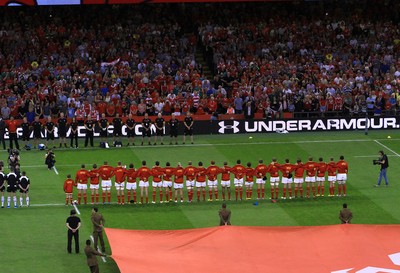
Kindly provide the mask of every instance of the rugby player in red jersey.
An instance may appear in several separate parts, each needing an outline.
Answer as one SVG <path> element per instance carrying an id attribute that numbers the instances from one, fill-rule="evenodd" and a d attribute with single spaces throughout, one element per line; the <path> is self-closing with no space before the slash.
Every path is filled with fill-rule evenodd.
<path id="1" fill-rule="evenodd" d="M 203 166 L 203 162 L 199 162 L 196 171 L 196 182 L 197 200 L 199 203 L 200 199 L 200 195 L 202 195 L 203 199 L 204 202 L 205 200 L 206 194 L 205 190 L 206 184 L 206 170 Z"/>
<path id="2" fill-rule="evenodd" d="M 266 179 L 267 167 L 264 163 L 263 165 L 263 160 L 259 160 L 259 162 L 255 169 L 256 182 L 257 186 L 257 198 L 260 199 L 260 198 L 264 199 L 265 197 L 265 187 Z"/>
<path id="3" fill-rule="evenodd" d="M 172 203 L 172 177 L 174 173 L 175 168 L 174 168 L 170 166 L 170 162 L 166 162 L 166 166 L 163 170 L 163 186 L 165 189 L 166 202 L 171 201 Z"/>
<path id="4" fill-rule="evenodd" d="M 329 197 L 331 197 L 335 196 L 335 186 L 337 169 L 336 162 L 335 162 L 333 157 L 331 157 L 330 160 L 327 165 L 328 178 L 329 186 Z"/>
<path id="5" fill-rule="evenodd" d="M 148 202 L 148 192 L 149 182 L 149 178 L 151 175 L 151 171 L 146 165 L 146 161 L 144 160 L 142 161 L 142 165 L 137 171 L 137 175 L 139 178 L 139 185 L 141 193 L 141 195 L 140 200 L 141 198 L 141 204 L 143 204 L 144 195 L 146 198 L 146 205 Z"/>
<path id="6" fill-rule="evenodd" d="M 125 183 L 126 171 L 126 167 L 121 165 L 123 164 L 120 162 L 118 162 L 117 164 L 117 168 L 116 166 L 113 171 L 113 175 L 115 176 L 115 186 L 117 193 L 117 195 L 118 205 L 125 204 L 125 199 L 124 195 Z"/>
<path id="7" fill-rule="evenodd" d="M 285 159 L 285 163 L 280 166 L 280 170 L 282 174 L 283 194 L 282 199 L 286 199 L 287 191 L 288 189 L 289 195 L 289 199 L 292 199 L 292 181 L 293 183 L 292 176 L 294 174 L 292 174 L 296 167 L 296 166 L 290 163 L 289 159 Z"/>
<path id="8" fill-rule="evenodd" d="M 83 163 L 81 166 L 81 169 L 76 172 L 75 181 L 75 185 L 77 185 L 78 193 L 78 204 L 81 204 L 81 199 L 83 194 L 84 201 L 84 204 L 87 204 L 87 185 L 90 175 L 89 171 L 85 169 L 85 165 Z"/>
<path id="9" fill-rule="evenodd" d="M 136 191 L 137 187 L 136 179 L 137 177 L 137 172 L 135 169 L 133 164 L 132 163 L 129 165 L 129 169 L 126 170 L 127 184 L 126 182 L 127 196 L 127 202 L 130 203 L 131 201 L 131 197 L 133 197 L 133 202 L 136 203 L 137 199 Z"/>
<path id="10" fill-rule="evenodd" d="M 228 194 L 228 200 L 232 199 L 231 198 L 231 193 L 230 188 L 231 184 L 230 177 L 230 173 L 231 167 L 229 167 L 227 162 L 224 162 L 222 168 L 220 168 L 221 178 L 222 196 L 222 198 L 225 202 L 226 194 L 226 190 Z"/>
<path id="11" fill-rule="evenodd" d="M 236 165 L 233 166 L 230 171 L 234 174 L 234 180 L 235 192 L 236 202 L 240 196 L 240 200 L 242 200 L 243 189 L 242 189 L 244 182 L 244 178 L 246 171 L 245 167 L 242 165 L 241 164 L 241 160 L 237 160 L 237 161 Z"/>
<path id="12" fill-rule="evenodd" d="M 254 170 L 251 166 L 251 164 L 249 161 L 247 164 L 245 176 L 245 181 L 246 195 L 246 199 L 249 200 L 252 198 L 254 181 L 254 174 L 255 174 Z"/>
<path id="13" fill-rule="evenodd" d="M 151 170 L 153 178 L 152 183 L 152 202 L 153 204 L 156 203 L 156 192 L 158 188 L 159 194 L 159 199 L 161 204 L 163 201 L 163 190 L 162 188 L 163 184 L 162 180 L 163 176 L 163 170 L 160 166 L 160 165 L 159 161 L 157 161 L 155 162 L 155 166 L 153 166 Z"/>
<path id="14" fill-rule="evenodd" d="M 267 170 L 267 171 L 270 175 L 270 181 L 271 199 L 273 203 L 275 199 L 278 199 L 279 193 L 279 184 L 280 180 L 279 173 L 280 166 L 277 162 L 277 160 L 276 158 L 272 158 L 272 162 L 268 165 Z"/>
<path id="15" fill-rule="evenodd" d="M 346 185 L 348 169 L 348 164 L 344 159 L 344 155 L 340 156 L 340 160 L 336 163 L 337 173 L 338 192 L 338 196 L 341 197 L 342 196 L 346 196 Z M 342 192 L 343 190 L 343 194 Z"/>
<path id="16" fill-rule="evenodd" d="M 109 204 L 111 203 L 111 192 L 110 192 L 112 184 L 111 179 L 111 178 L 113 175 L 113 167 L 108 165 L 108 163 L 106 160 L 101 167 L 100 165 L 99 172 L 102 182 L 101 181 L 102 191 L 102 200 L 104 205 L 106 202 L 106 197 Z"/>
<path id="17" fill-rule="evenodd" d="M 304 170 L 304 165 L 301 160 L 302 159 L 297 159 L 297 161 L 295 165 L 294 184 L 295 188 L 295 198 L 299 197 L 298 196 L 298 192 L 300 189 L 300 197 L 303 198 L 303 188 L 304 178 L 304 174 L 305 168 Z"/>
<path id="18" fill-rule="evenodd" d="M 220 168 L 215 165 L 215 161 L 213 160 L 212 159 L 211 164 L 208 168 L 207 167 L 206 174 L 208 178 L 208 184 L 207 182 L 209 189 L 209 200 L 207 201 L 212 201 L 213 199 L 213 191 L 214 193 L 215 199 L 217 202 L 218 198 L 218 181 L 217 176 L 220 172 Z"/>
<path id="19" fill-rule="evenodd" d="M 174 171 L 174 185 L 175 195 L 174 193 L 175 202 L 178 202 L 178 196 L 179 194 L 180 202 L 184 202 L 183 197 L 183 184 L 184 174 L 185 170 L 184 169 L 179 162 L 178 164 Z"/>
<path id="20" fill-rule="evenodd" d="M 65 204 L 66 205 L 71 204 L 72 206 L 73 193 L 73 189 L 75 182 L 71 179 L 71 175 L 69 174 L 68 173 L 67 178 L 64 182 L 64 184 L 63 188 L 66 195 Z"/>
<path id="21" fill-rule="evenodd" d="M 317 196 L 324 196 L 324 189 L 325 179 L 325 175 L 327 171 L 328 166 L 326 162 L 324 162 L 322 157 L 320 157 L 319 160 L 317 168 L 317 179 L 316 177 L 317 183 Z"/>
<path id="22" fill-rule="evenodd" d="M 96 204 L 98 204 L 99 198 L 99 176 L 100 178 L 99 170 L 96 164 L 93 164 L 93 169 L 89 171 L 90 175 L 90 182 L 91 198 L 91 202 L 93 205 L 96 201 Z"/>
<path id="23" fill-rule="evenodd" d="M 193 189 L 195 185 L 196 169 L 193 165 L 192 167 L 192 163 L 193 162 L 189 161 L 187 166 L 184 171 L 184 175 L 186 176 L 186 186 L 188 193 L 188 202 L 192 202 L 193 198 Z"/>
<path id="24" fill-rule="evenodd" d="M 308 161 L 304 164 L 304 167 L 306 171 L 306 176 L 305 180 L 306 184 L 306 197 L 309 198 L 310 198 L 310 186 L 312 187 L 312 191 L 314 199 L 316 196 L 316 191 L 315 184 L 316 180 L 315 176 L 317 171 L 318 164 L 315 162 L 314 162 L 312 157 L 309 157 Z"/>

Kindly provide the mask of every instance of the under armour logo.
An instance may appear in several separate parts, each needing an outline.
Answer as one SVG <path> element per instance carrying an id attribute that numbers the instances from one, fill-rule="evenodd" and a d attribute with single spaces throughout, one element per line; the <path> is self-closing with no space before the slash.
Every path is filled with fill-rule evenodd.
<path id="1" fill-rule="evenodd" d="M 225 121 L 222 121 L 218 123 L 220 127 L 220 129 L 218 131 L 219 133 L 224 134 L 225 132 L 225 130 L 233 130 L 233 133 L 238 133 L 240 131 L 238 127 L 239 123 L 238 121 L 233 121 L 233 125 L 225 125 Z"/>

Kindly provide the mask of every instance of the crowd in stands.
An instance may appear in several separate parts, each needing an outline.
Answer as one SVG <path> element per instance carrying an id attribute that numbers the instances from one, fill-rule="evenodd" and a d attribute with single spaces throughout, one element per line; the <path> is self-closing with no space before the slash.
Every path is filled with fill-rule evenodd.
<path id="1" fill-rule="evenodd" d="M 378 116 L 385 113 L 396 114 L 399 105 L 400 63 L 399 55 L 400 39 L 398 3 L 394 1 L 376 1 L 344 1 L 340 4 L 306 3 L 254 3 L 117 6 L 9 8 L 0 11 L 4 19 L 0 23 L 0 97 L 1 115 L 3 119 L 26 117 L 31 123 L 37 115 L 44 118 L 49 116 L 56 117 L 62 112 L 69 118 L 84 118 L 93 111 L 112 117 L 117 113 L 121 116 L 133 115 L 184 114 L 189 111 L 199 114 L 258 112 L 267 117 L 281 117 L 283 112 L 320 114 L 334 112 L 342 116 L 358 115 L 366 111 Z M 201 61 L 194 56 L 202 47 L 214 74 L 213 78 L 205 77 Z"/>

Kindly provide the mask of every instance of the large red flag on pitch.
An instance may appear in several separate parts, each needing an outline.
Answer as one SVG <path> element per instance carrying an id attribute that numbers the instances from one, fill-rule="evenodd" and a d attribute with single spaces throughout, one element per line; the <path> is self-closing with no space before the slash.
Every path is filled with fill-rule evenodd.
<path id="1" fill-rule="evenodd" d="M 309 227 L 258 227 L 228 226 L 183 230 L 124 230 L 107 228 L 106 232 L 112 249 L 112 257 L 116 262 L 122 273 L 226 273 L 260 272 L 283 273 L 307 273 L 334 272 L 368 273 L 377 272 L 400 273 L 400 225 L 355 225 L 340 225 Z"/>

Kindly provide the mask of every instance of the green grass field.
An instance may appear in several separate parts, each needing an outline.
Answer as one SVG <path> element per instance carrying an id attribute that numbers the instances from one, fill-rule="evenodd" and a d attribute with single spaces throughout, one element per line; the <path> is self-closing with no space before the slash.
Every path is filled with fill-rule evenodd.
<path id="1" fill-rule="evenodd" d="M 343 202 L 347 202 L 354 213 L 353 223 L 363 224 L 396 224 L 400 222 L 400 211 L 397 207 L 400 191 L 396 178 L 400 170 L 400 135 L 398 131 L 371 131 L 367 137 L 360 131 L 347 132 L 270 134 L 210 136 L 196 136 L 194 145 L 165 146 L 141 146 L 105 149 L 56 149 L 58 175 L 53 171 L 48 171 L 44 163 L 44 151 L 21 151 L 22 170 L 26 170 L 31 180 L 31 208 L 0 209 L 1 240 L 0 255 L 2 259 L 1 272 L 88 272 L 84 254 L 67 254 L 65 221 L 71 208 L 64 205 L 63 182 L 67 174 L 75 174 L 82 162 L 90 166 L 94 163 L 101 164 L 105 159 L 114 166 L 118 160 L 125 164 L 134 163 L 137 168 L 142 160 L 147 160 L 150 167 L 158 159 L 164 167 L 166 160 L 175 165 L 180 161 L 185 167 L 187 161 L 191 160 L 195 163 L 201 160 L 207 165 L 213 159 L 220 165 L 227 160 L 231 166 L 240 158 L 244 164 L 249 161 L 255 165 L 260 158 L 269 163 L 272 157 L 278 157 L 278 163 L 289 157 L 293 163 L 298 156 L 305 161 L 309 155 L 317 158 L 321 156 L 328 160 L 332 155 L 336 161 L 341 154 L 349 162 L 348 197 L 286 200 L 273 204 L 266 200 L 254 207 L 253 201 L 229 202 L 228 206 L 232 211 L 232 223 L 236 225 L 265 226 L 328 225 L 339 223 L 338 214 Z M 180 203 L 120 206 L 114 205 L 98 206 L 105 217 L 107 227 L 130 229 L 182 229 L 214 226 L 218 224 L 217 212 L 222 202 Z M 389 155 L 390 167 L 388 172 L 390 187 L 374 188 L 380 168 L 372 165 L 372 159 L 378 158 L 378 150 L 383 150 Z M 85 241 L 91 234 L 90 214 L 91 206 L 80 205 L 82 225 L 80 239 L 82 250 Z M 118 267 L 110 257 L 105 264 L 99 259 L 101 272 L 119 272 Z M 1 156 L 4 161 L 7 155 L 4 151 Z M 117 201 L 114 193 L 112 201 Z M 111 253 L 107 244 L 107 254 Z"/>

